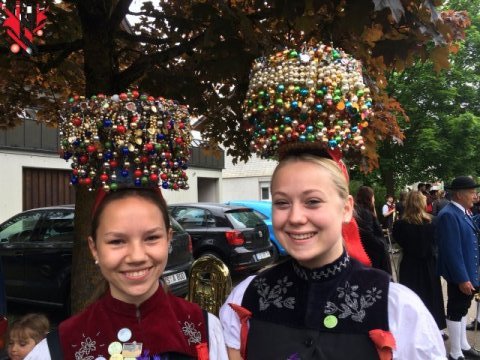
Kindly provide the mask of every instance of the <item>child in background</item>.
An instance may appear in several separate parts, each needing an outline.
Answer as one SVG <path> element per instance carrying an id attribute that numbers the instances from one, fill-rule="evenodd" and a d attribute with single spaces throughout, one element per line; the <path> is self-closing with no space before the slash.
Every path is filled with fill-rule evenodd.
<path id="1" fill-rule="evenodd" d="M 38 343 L 43 339 L 44 339 L 49 331 L 50 327 L 49 321 L 45 315 L 41 314 L 31 313 L 32 314 L 27 314 L 13 322 L 8 330 L 7 345 L 8 356 L 10 360 L 23 360 L 34 347 Z"/>

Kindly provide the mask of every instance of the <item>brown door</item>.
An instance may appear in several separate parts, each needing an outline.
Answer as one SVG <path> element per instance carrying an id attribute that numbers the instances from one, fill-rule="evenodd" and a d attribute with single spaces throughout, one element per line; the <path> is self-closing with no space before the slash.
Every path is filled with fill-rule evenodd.
<path id="1" fill-rule="evenodd" d="M 70 171 L 66 170 L 33 168 L 23 168 L 23 210 L 26 210 L 39 207 L 70 204 L 75 204 L 75 191 L 74 187 L 70 185 Z"/>

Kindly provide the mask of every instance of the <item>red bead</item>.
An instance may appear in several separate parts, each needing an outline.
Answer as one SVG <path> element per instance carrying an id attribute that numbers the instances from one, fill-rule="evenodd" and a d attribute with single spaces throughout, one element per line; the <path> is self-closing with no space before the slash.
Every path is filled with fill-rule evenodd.
<path id="1" fill-rule="evenodd" d="M 88 177 L 84 179 L 84 184 L 86 185 L 90 185 L 92 183 L 92 179 Z"/>
<path id="2" fill-rule="evenodd" d="M 87 155 L 83 155 L 81 156 L 80 156 L 79 160 L 80 164 L 85 164 L 87 163 L 89 158 L 88 157 Z"/>
<path id="3" fill-rule="evenodd" d="M 96 147 L 93 145 L 88 145 L 87 147 L 87 151 L 90 153 L 92 153 L 96 151 Z"/>
<path id="4" fill-rule="evenodd" d="M 130 122 L 137 122 L 138 121 L 138 117 L 139 116 L 135 115 L 133 116 L 132 116 L 130 120 L 132 121 Z"/>
<path id="5" fill-rule="evenodd" d="M 153 150 L 154 148 L 154 147 L 152 143 L 149 143 L 145 144 L 145 150 L 149 152 Z"/>
<path id="6" fill-rule="evenodd" d="M 100 180 L 103 181 L 107 181 L 109 178 L 107 174 L 101 174 L 100 176 Z"/>
<path id="7" fill-rule="evenodd" d="M 118 162 L 115 160 L 111 160 L 109 163 L 112 168 L 116 168 L 118 166 Z"/>
<path id="8" fill-rule="evenodd" d="M 150 102 L 152 102 L 156 99 L 152 96 L 148 96 L 147 100 Z"/>
<path id="9" fill-rule="evenodd" d="M 120 93 L 119 96 L 120 99 L 123 100 L 123 101 L 128 99 L 128 95 L 125 93 Z"/>
<path id="10" fill-rule="evenodd" d="M 78 117 L 74 117 L 72 120 L 72 124 L 77 127 L 81 126 L 82 122 L 82 119 Z"/>
<path id="11" fill-rule="evenodd" d="M 140 169 L 136 169 L 134 172 L 134 176 L 137 178 L 141 177 L 143 173 L 142 172 Z"/>
<path id="12" fill-rule="evenodd" d="M 168 178 L 167 174 L 163 173 L 160 175 L 160 178 L 164 181 L 166 181 Z"/>
<path id="13" fill-rule="evenodd" d="M 151 174 L 150 176 L 150 180 L 153 182 L 158 182 L 158 175 L 156 174 Z"/>
<path id="14" fill-rule="evenodd" d="M 176 143 L 178 144 L 182 144 L 183 143 L 183 139 L 181 137 L 177 137 L 175 140 Z"/>
<path id="15" fill-rule="evenodd" d="M 124 125 L 118 125 L 117 128 L 117 132 L 121 134 L 124 134 L 126 131 L 126 129 Z"/>
<path id="16" fill-rule="evenodd" d="M 147 163 L 148 161 L 148 157 L 146 156 L 142 156 L 140 159 L 142 163 Z"/>
<path id="17" fill-rule="evenodd" d="M 139 92 L 137 90 L 133 90 L 135 91 L 132 91 L 132 95 L 134 98 L 138 98 L 139 96 Z"/>

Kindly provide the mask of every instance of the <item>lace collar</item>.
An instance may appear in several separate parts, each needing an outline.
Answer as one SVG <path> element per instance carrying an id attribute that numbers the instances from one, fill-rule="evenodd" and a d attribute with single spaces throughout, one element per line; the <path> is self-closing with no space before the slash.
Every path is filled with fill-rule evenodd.
<path id="1" fill-rule="evenodd" d="M 337 275 L 346 269 L 350 263 L 350 258 L 344 249 L 343 254 L 339 258 L 333 262 L 319 268 L 314 269 L 310 269 L 306 268 L 301 265 L 296 261 L 292 262 L 294 271 L 297 276 L 304 280 L 309 281 L 323 281 L 327 279 L 331 278 Z"/>

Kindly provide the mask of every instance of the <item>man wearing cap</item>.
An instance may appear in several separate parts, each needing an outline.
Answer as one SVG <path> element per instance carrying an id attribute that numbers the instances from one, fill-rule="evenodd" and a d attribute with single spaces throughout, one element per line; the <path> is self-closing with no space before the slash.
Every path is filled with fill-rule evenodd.
<path id="1" fill-rule="evenodd" d="M 439 273 L 447 280 L 447 327 L 449 332 L 451 345 L 448 359 L 480 359 L 480 353 L 469 345 L 466 334 L 466 316 L 475 291 L 479 284 L 478 260 L 479 256 L 477 233 L 478 229 L 468 212 L 477 198 L 476 188 L 480 186 L 470 176 L 461 176 L 454 179 L 448 189 L 451 196 L 451 202 L 440 211 L 436 220 L 436 225 L 439 253 L 438 263 Z"/>

